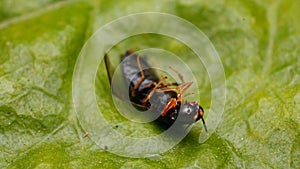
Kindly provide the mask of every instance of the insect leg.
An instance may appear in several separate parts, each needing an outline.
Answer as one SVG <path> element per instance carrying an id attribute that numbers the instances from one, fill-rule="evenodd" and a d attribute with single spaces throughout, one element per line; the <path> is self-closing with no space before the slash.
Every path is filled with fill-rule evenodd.
<path id="1" fill-rule="evenodd" d="M 150 85 L 155 84 L 155 86 L 150 92 L 147 97 L 143 100 L 143 104 L 145 105 L 150 98 L 151 98 L 154 93 L 160 86 L 163 82 L 164 81 L 166 80 L 166 77 L 162 77 L 164 78 L 156 84 L 156 82 L 150 83 L 152 84 Z"/>
<path id="2" fill-rule="evenodd" d="M 189 93 L 188 93 L 182 96 L 182 97 L 186 97 L 190 95 L 193 95 L 195 93 L 191 92 Z"/>
<path id="3" fill-rule="evenodd" d="M 175 69 L 171 66 L 168 67 L 172 70 L 172 71 L 176 73 L 182 83 L 184 83 L 184 80 L 182 75 Z"/>
<path id="4" fill-rule="evenodd" d="M 192 84 L 192 82 L 188 82 L 181 84 L 178 86 L 174 88 L 168 88 L 155 90 L 159 92 L 174 91 L 178 91 L 177 98 L 179 99 L 177 99 L 180 103 L 182 100 L 182 93 L 188 89 Z"/>
<path id="5" fill-rule="evenodd" d="M 160 76 L 162 77 L 162 81 L 161 79 L 157 84 L 156 82 L 150 83 L 150 84 L 146 86 L 149 87 L 152 85 L 156 85 L 155 86 L 150 92 L 147 97 L 143 100 L 143 104 L 145 105 L 150 98 L 151 98 L 155 91 L 163 92 L 166 91 L 174 91 L 179 90 L 178 85 L 179 87 L 178 83 L 174 82 L 175 83 L 163 83 L 166 79 L 167 81 L 167 76 Z M 169 87 L 167 86 L 176 86 L 176 88 L 166 88 L 164 87 Z M 163 87 L 165 89 L 159 89 Z"/>
<path id="6" fill-rule="evenodd" d="M 133 89 L 131 94 L 133 95 L 131 96 L 135 96 L 135 92 L 138 88 L 144 79 L 145 78 L 143 70 L 141 66 L 140 59 L 140 55 L 137 56 L 137 61 L 138 67 L 141 73 L 141 77 L 137 83 L 137 85 L 136 83 Z"/>
<path id="7" fill-rule="evenodd" d="M 171 83 L 163 84 L 163 87 L 174 86 L 178 86 L 180 85 L 176 82 Z"/>
<path id="8" fill-rule="evenodd" d="M 177 87 L 179 87 L 179 91 L 182 92 L 186 91 L 192 84 L 194 82 L 187 82 L 182 84 L 181 84 Z"/>
<path id="9" fill-rule="evenodd" d="M 163 87 L 172 86 L 176 86 L 180 85 L 176 82 L 172 82 L 174 83 L 163 83 L 162 85 Z M 165 81 L 169 78 L 166 76 L 161 75 L 161 80 L 162 78 L 164 82 Z"/>
<path id="10" fill-rule="evenodd" d="M 182 93 L 188 89 L 192 84 L 194 82 L 188 82 L 181 84 L 177 87 L 179 87 L 179 91 L 177 97 L 180 102 L 182 101 Z"/>
<path id="11" fill-rule="evenodd" d="M 187 83 L 180 84 L 180 85 L 172 83 L 170 84 L 165 85 L 164 83 L 163 87 L 170 86 L 177 86 L 173 88 L 166 88 L 156 90 L 159 92 L 174 91 L 179 91 L 181 93 L 188 89 L 192 84 L 194 82 L 185 82 Z"/>
<path id="12" fill-rule="evenodd" d="M 177 102 L 176 98 L 171 98 L 170 100 L 164 108 L 161 114 L 161 116 L 165 116 L 168 111 L 172 108 L 176 107 L 177 103 Z"/>

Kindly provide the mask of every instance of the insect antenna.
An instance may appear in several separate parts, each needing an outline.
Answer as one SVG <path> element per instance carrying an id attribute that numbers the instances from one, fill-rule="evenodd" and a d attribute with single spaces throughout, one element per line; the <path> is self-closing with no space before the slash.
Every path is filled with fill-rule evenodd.
<path id="1" fill-rule="evenodd" d="M 185 94 L 181 97 L 184 98 L 188 96 L 193 95 L 195 94 L 192 92 Z"/>
<path id="2" fill-rule="evenodd" d="M 200 119 L 201 118 L 205 131 L 207 132 L 207 129 L 206 124 L 204 118 L 204 112 L 203 108 L 199 105 L 198 114 L 199 115 L 197 119 Z"/>
<path id="3" fill-rule="evenodd" d="M 205 121 L 203 117 L 201 119 L 205 130 L 207 133 L 207 129 Z"/>

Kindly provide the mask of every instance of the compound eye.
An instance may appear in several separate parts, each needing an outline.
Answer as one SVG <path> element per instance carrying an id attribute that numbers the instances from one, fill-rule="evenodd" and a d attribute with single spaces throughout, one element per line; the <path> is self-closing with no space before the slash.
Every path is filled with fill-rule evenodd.
<path id="1" fill-rule="evenodd" d="M 185 112 L 188 116 L 189 115 L 192 113 L 192 110 L 190 106 L 187 106 L 185 110 Z"/>
<path id="2" fill-rule="evenodd" d="M 189 105 L 184 105 L 182 108 L 182 114 L 185 114 L 187 116 L 191 116 L 193 113 L 193 107 L 192 107 Z"/>
<path id="3" fill-rule="evenodd" d="M 187 113 L 190 114 L 191 112 L 191 110 L 188 106 L 187 111 Z"/>

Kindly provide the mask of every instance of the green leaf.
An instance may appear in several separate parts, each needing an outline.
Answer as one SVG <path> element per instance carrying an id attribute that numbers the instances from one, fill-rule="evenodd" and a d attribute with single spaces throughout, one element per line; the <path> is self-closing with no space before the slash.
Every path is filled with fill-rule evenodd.
<path id="1" fill-rule="evenodd" d="M 165 2 L 157 1 L 97 1 L 59 1 L 55 0 L 41 1 L 18 1 L 2 0 L 0 6 L 0 168 L 300 168 L 300 48 L 300 18 L 299 2 L 290 0 L 266 1 L 247 0 L 243 1 L 230 0 L 224 1 L 213 1 L 197 0 Z M 200 121 L 196 123 L 186 138 L 168 152 L 149 158 L 128 158 L 118 156 L 98 146 L 88 137 L 83 136 L 85 132 L 76 117 L 72 102 L 72 79 L 75 63 L 81 49 L 92 33 L 105 24 L 119 17 L 134 13 L 151 11 L 162 12 L 174 14 L 191 22 L 206 34 L 216 48 L 221 58 L 226 73 L 226 103 L 221 123 L 209 139 L 203 143 L 199 143 L 199 135 L 202 128 Z M 116 129 L 134 137 L 141 137 L 162 131 L 151 124 L 137 125 L 117 114 L 111 114 L 115 109 L 111 103 L 102 101 L 109 100 L 107 77 L 100 75 L 106 73 L 102 63 L 99 68 L 99 75 L 96 82 L 96 92 L 101 104 L 99 108 L 105 108 L 104 115 L 107 120 L 118 125 Z M 119 55 L 129 48 L 159 47 L 178 54 L 189 63 L 193 64 L 192 53 L 175 40 L 155 35 L 146 35 L 132 38 L 122 42 L 112 49 L 111 55 Z M 211 101 L 211 84 L 203 67 L 192 71 L 203 76 L 199 87 L 203 108 L 209 108 Z"/>

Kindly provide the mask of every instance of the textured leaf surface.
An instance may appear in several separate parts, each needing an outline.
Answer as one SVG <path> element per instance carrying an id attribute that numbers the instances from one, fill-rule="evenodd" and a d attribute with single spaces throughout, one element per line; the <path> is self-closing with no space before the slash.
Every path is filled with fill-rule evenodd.
<path id="1" fill-rule="evenodd" d="M 0 168 L 90 168 L 280 168 L 300 168 L 300 43 L 299 2 L 290 0 L 280 1 L 256 1 L 252 0 L 240 1 L 233 0 L 208 2 L 195 0 L 187 1 L 177 1 L 170 3 L 158 1 L 140 2 L 128 0 L 124 1 L 58 1 L 54 0 L 42 1 L 18 1 L 2 0 L 0 6 Z M 187 137 L 179 144 L 168 152 L 152 158 L 134 159 L 116 156 L 98 147 L 87 137 L 83 137 L 84 132 L 78 122 L 72 105 L 71 86 L 73 69 L 78 55 L 88 37 L 102 25 L 119 17 L 132 13 L 154 11 L 171 13 L 190 21 L 203 31 L 213 43 L 219 53 L 225 70 L 227 87 L 226 94 L 226 105 L 221 124 L 211 138 L 203 144 L 199 144 L 200 123 L 195 125 Z M 204 108 L 210 105 L 210 84 L 205 80 L 200 89 Z M 176 51 L 176 44 L 167 44 L 155 39 L 150 42 L 142 42 L 133 46 L 148 44 Z M 99 77 L 98 88 L 97 92 L 105 98 L 107 87 L 99 85 L 106 82 L 106 77 Z M 119 127 L 133 136 L 142 136 L 146 133 L 135 132 L 133 128 Z M 123 117 L 116 121 L 127 123 Z M 149 132 L 147 127 L 138 130 Z"/>

